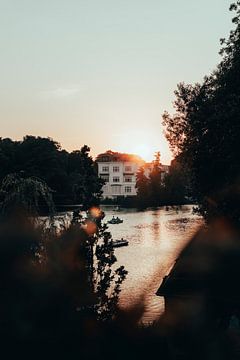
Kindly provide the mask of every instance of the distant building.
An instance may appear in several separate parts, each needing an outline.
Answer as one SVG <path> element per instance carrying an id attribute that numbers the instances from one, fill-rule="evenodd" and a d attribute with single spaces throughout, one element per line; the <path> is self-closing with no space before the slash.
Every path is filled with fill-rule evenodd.
<path id="1" fill-rule="evenodd" d="M 103 187 L 103 198 L 111 198 L 113 199 L 119 196 L 136 196 L 137 194 L 135 186 L 136 186 L 136 174 L 139 168 L 144 165 L 144 161 L 139 157 L 135 155 L 126 154 L 109 151 L 106 152 L 97 156 L 96 161 L 98 165 L 98 175 L 105 181 L 105 185 Z"/>
<path id="2" fill-rule="evenodd" d="M 146 166 L 146 176 L 150 173 L 152 165 L 151 163 L 146 163 L 137 155 L 114 152 L 110 150 L 97 156 L 96 161 L 98 168 L 98 175 L 105 181 L 105 185 L 103 187 L 103 198 L 108 198 L 113 199 L 123 195 L 124 197 L 131 196 L 137 196 L 136 181 L 136 175 L 138 171 L 141 166 Z M 163 164 L 164 170 L 166 170 L 166 166 Z"/>

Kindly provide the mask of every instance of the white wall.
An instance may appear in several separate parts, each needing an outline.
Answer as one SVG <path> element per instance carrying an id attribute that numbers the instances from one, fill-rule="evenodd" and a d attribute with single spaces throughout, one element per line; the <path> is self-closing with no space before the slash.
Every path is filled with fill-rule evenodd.
<path id="1" fill-rule="evenodd" d="M 112 198 L 119 196 L 136 196 L 137 192 L 135 187 L 136 183 L 136 174 L 138 170 L 139 166 L 137 163 L 129 162 L 98 162 L 98 175 L 101 176 L 109 174 L 109 181 L 103 187 L 103 197 L 107 197 Z M 116 182 L 116 178 L 118 178 L 120 182 Z M 118 169 L 120 171 L 115 171 Z M 108 171 L 105 169 L 108 168 Z M 131 178 L 131 182 L 129 181 Z"/>

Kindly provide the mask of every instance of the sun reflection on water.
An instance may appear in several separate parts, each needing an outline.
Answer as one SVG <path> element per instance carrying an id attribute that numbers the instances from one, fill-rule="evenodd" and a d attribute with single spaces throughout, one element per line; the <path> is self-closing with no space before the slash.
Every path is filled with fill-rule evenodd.
<path id="1" fill-rule="evenodd" d="M 192 206 L 185 206 L 177 212 L 174 208 L 167 211 L 163 208 L 141 212 L 123 210 L 118 215 L 124 220 L 123 224 L 108 226 L 115 240 L 122 238 L 129 240 L 129 247 L 115 249 L 118 261 L 118 265 L 124 265 L 129 274 L 123 285 L 122 291 L 120 295 L 120 306 L 123 308 L 128 308 L 140 301 L 141 297 L 144 297 L 145 312 L 143 318 L 143 322 L 151 322 L 158 318 L 160 314 L 164 311 L 164 299 L 156 296 L 155 294 L 163 278 L 169 271 L 181 250 L 202 223 L 202 219 L 199 216 L 192 214 Z M 105 210 L 106 216 L 106 221 L 112 217 L 112 210 Z"/>

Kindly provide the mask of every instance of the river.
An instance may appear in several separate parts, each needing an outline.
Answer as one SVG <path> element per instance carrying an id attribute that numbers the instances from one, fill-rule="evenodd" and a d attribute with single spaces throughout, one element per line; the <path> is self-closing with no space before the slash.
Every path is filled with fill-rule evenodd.
<path id="1" fill-rule="evenodd" d="M 123 309 L 128 309 L 141 302 L 144 306 L 142 321 L 144 323 L 150 323 L 157 319 L 164 312 L 164 299 L 155 295 L 163 277 L 169 272 L 180 252 L 192 236 L 202 224 L 202 218 L 192 212 L 193 206 L 187 205 L 178 210 L 171 208 L 168 211 L 164 208 L 139 212 L 135 210 L 125 210 L 115 211 L 111 208 L 103 208 L 106 215 L 105 221 L 110 220 L 113 216 L 118 216 L 124 220 L 123 224 L 113 225 L 109 225 L 109 229 L 114 239 L 126 238 L 129 242 L 128 247 L 116 248 L 115 253 L 118 261 L 116 265 L 124 265 L 129 274 L 123 284 L 120 296 L 119 306 Z"/>

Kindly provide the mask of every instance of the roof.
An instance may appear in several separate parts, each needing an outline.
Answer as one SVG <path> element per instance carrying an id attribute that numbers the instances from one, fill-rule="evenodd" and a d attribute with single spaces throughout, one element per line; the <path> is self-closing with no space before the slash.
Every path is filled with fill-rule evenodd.
<path id="1" fill-rule="evenodd" d="M 120 153 L 109 150 L 104 153 L 99 154 L 96 158 L 96 162 L 133 162 L 137 163 L 142 164 L 144 163 L 143 159 L 139 156 L 134 154 Z"/>

